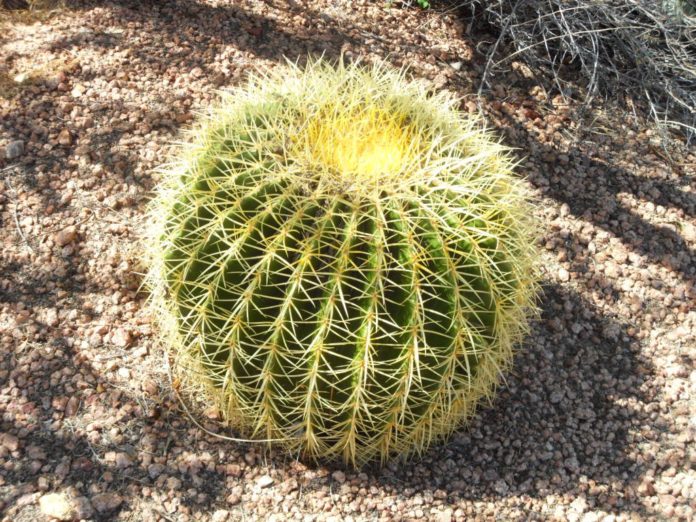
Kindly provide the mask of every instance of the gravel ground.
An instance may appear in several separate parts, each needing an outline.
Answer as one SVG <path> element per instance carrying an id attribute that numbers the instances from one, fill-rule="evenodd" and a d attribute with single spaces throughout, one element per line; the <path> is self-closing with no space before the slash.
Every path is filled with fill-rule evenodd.
<path id="1" fill-rule="evenodd" d="M 507 143 L 520 149 L 520 172 L 536 190 L 545 230 L 541 243 L 545 265 L 543 313 L 516 359 L 515 369 L 493 405 L 482 409 L 470 425 L 420 458 L 355 471 L 338 466 L 311 466 L 258 446 L 221 440 L 201 430 L 184 415 L 169 386 L 139 285 L 142 268 L 136 242 L 155 177 L 151 169 L 166 159 L 171 143 L 194 116 L 216 98 L 216 90 L 238 83 L 253 67 L 324 52 L 329 57 L 385 58 L 462 95 L 465 109 L 477 111 L 473 97 L 491 35 L 466 33 L 466 21 L 445 7 L 425 11 L 363 0 L 176 1 L 166 2 L 85 2 L 31 25 L 5 21 L 0 40 L 0 160 L 0 510 L 5 521 L 80 518 L 98 520 L 489 520 L 583 520 L 694 519 L 696 496 L 696 309 L 696 157 L 677 141 L 662 144 L 648 126 L 612 106 L 597 106 L 589 118 L 546 91 L 542 80 L 518 62 L 498 79 L 482 110 Z M 212 411 L 203 424 L 218 431 Z"/>

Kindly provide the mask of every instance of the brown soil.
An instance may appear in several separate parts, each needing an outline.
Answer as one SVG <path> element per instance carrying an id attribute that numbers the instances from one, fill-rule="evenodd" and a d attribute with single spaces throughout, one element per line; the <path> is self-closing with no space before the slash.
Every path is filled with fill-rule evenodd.
<path id="1" fill-rule="evenodd" d="M 221 440 L 202 431 L 183 414 L 167 380 L 140 284 L 141 265 L 137 246 L 146 204 L 158 179 L 152 170 L 166 159 L 171 144 L 195 116 L 217 98 L 216 91 L 240 83 L 253 68 L 322 53 L 329 58 L 385 59 L 462 96 L 462 109 L 477 112 L 476 92 L 490 35 L 466 35 L 466 21 L 448 3 L 427 11 L 365 0 L 149 1 L 81 2 L 37 19 L 0 18 L 0 437 L 0 509 L 6 520 L 37 520 L 51 512 L 51 491 L 63 495 L 76 517 L 99 520 L 390 520 L 551 519 L 566 520 L 691 519 L 696 495 L 696 400 L 696 287 L 696 156 L 677 140 L 660 140 L 649 124 L 607 103 L 585 111 L 553 93 L 552 86 L 518 63 L 498 79 L 481 103 L 484 116 L 521 158 L 519 172 L 536 192 L 545 229 L 541 242 L 545 269 L 542 315 L 516 359 L 515 369 L 492 406 L 482 409 L 471 424 L 421 457 L 355 471 L 336 466 L 313 466 L 264 448 Z M 225 432 L 205 418 L 207 428 Z"/>

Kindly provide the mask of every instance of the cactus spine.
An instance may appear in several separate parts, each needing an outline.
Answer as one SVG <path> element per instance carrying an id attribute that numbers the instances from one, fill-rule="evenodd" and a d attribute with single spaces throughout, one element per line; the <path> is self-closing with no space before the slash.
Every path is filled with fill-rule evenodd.
<path id="1" fill-rule="evenodd" d="M 292 66 L 254 76 L 246 86 L 228 95 L 195 130 L 173 163 L 153 205 L 148 240 L 151 268 L 148 278 L 155 305 L 184 384 L 199 385 L 232 425 L 252 436 L 283 441 L 290 448 L 315 458 L 341 458 L 357 466 L 372 458 L 423 450 L 436 438 L 447 435 L 471 415 L 479 399 L 491 397 L 502 372 L 510 365 L 513 346 L 524 334 L 536 291 L 531 213 L 522 183 L 513 176 L 509 153 L 474 121 L 457 112 L 455 99 L 445 93 L 433 94 L 427 87 L 381 65 L 372 67 L 314 62 L 303 69 Z"/>

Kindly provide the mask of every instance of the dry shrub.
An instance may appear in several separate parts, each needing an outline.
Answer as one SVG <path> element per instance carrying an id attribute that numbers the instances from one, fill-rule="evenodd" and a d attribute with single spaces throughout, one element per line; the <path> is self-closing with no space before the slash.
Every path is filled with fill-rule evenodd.
<path id="1" fill-rule="evenodd" d="M 512 61 L 522 59 L 529 66 L 552 79 L 559 92 L 568 95 L 579 76 L 585 89 L 585 102 L 597 96 L 636 104 L 657 121 L 663 129 L 671 129 L 690 140 L 696 134 L 696 17 L 696 5 L 693 0 L 670 0 L 661 3 L 651 0 L 465 0 L 459 3 L 472 18 L 473 23 L 485 24 L 499 37 L 494 45 L 490 47 L 482 87 L 498 69 Z"/>

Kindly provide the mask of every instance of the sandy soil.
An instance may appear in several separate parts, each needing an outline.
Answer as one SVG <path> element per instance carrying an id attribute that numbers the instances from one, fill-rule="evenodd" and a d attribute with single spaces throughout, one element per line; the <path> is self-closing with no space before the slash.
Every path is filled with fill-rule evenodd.
<path id="1" fill-rule="evenodd" d="M 480 411 L 470 426 L 421 457 L 356 471 L 338 466 L 312 466 L 264 448 L 226 441 L 205 433 L 183 414 L 167 380 L 140 284 L 141 263 L 137 243 L 146 204 L 158 177 L 151 170 L 166 159 L 172 141 L 216 96 L 216 90 L 237 84 L 258 64 L 274 65 L 312 53 L 370 60 L 380 56 L 461 95 L 466 110 L 477 111 L 474 95 L 491 35 L 468 34 L 461 14 L 445 6 L 425 11 L 376 2 L 315 0 L 219 1 L 178 0 L 170 2 L 85 2 L 30 24 L 0 20 L 0 414 L 0 510 L 7 522 L 50 518 L 104 520 L 474 520 L 583 520 L 692 519 L 696 500 L 696 309 L 696 158 L 676 139 L 662 143 L 650 126 L 605 103 L 587 114 L 550 93 L 551 86 L 518 63 L 498 79 L 482 104 L 486 118 L 521 156 L 519 171 L 540 198 L 538 212 L 545 224 L 543 313 L 516 359 L 515 369 L 493 405 Z M 209 429 L 230 435 L 210 418 L 201 420 Z"/>

